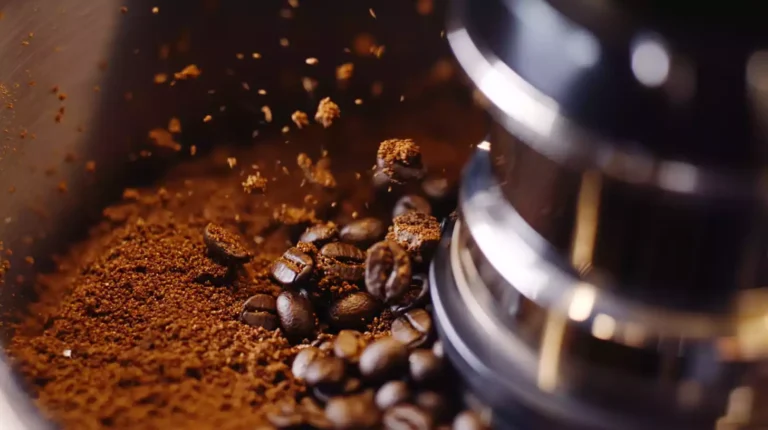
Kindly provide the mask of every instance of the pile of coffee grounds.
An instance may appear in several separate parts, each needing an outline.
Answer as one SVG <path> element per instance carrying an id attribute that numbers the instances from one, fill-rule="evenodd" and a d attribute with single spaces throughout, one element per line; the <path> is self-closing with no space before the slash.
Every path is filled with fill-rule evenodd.
<path id="1" fill-rule="evenodd" d="M 392 225 L 392 210 L 398 198 L 411 193 L 427 200 L 420 183 L 383 188 L 374 186 L 370 168 L 376 161 L 377 143 L 393 136 L 408 136 L 420 145 L 429 171 L 455 186 L 459 169 L 482 127 L 482 118 L 473 109 L 439 100 L 436 109 L 401 110 L 386 121 L 387 127 L 352 118 L 344 121 L 338 138 L 357 143 L 348 148 L 321 154 L 320 142 L 329 143 L 322 130 L 308 130 L 287 145 L 281 137 L 253 148 L 216 147 L 209 156 L 178 165 L 153 189 L 127 190 L 122 201 L 104 210 L 105 220 L 93 228 L 89 238 L 59 260 L 57 272 L 40 277 L 36 289 L 39 298 L 16 328 L 8 353 L 43 412 L 56 424 L 73 429 L 138 428 L 250 429 L 259 428 L 355 428 L 405 425 L 409 428 L 455 427 L 480 428 L 471 413 L 459 415 L 455 378 L 441 356 L 422 291 L 427 261 L 414 261 L 412 277 L 410 290 L 398 293 L 398 303 L 383 303 L 354 330 L 346 330 L 360 321 L 353 318 L 334 322 L 318 309 L 311 336 L 286 336 L 291 330 L 280 314 L 280 329 L 265 326 L 265 315 L 246 320 L 244 313 L 272 312 L 261 305 L 245 305 L 248 299 L 261 293 L 269 298 L 285 294 L 303 294 L 275 280 L 274 263 L 310 229 L 332 222 L 350 237 L 355 219 L 379 219 L 384 227 Z M 303 152 L 328 158 L 339 185 L 331 189 L 310 182 L 295 160 Z M 227 260 L 213 251 L 204 231 L 213 224 L 217 229 L 213 235 L 232 234 L 247 252 L 248 262 Z M 330 297 L 321 297 L 332 312 L 338 301 L 372 297 L 362 283 L 349 282 Z M 265 194 L 243 192 L 242 180 L 255 171 L 270 181 Z M 428 210 L 441 219 L 454 208 L 447 193 Z M 462 122 L 420 117 L 418 112 L 446 113 Z M 350 265 L 346 253 L 327 251 L 324 258 Z M 306 366 L 293 359 L 302 351 Z M 319 358 L 322 365 L 311 365 L 309 358 Z M 416 243 L 403 243 L 401 248 L 418 247 Z M 242 169 L 230 168 L 232 157 Z M 382 241 L 386 227 L 375 234 Z M 357 243 L 364 253 L 369 243 Z M 397 242 L 397 230 L 389 229 Z"/>

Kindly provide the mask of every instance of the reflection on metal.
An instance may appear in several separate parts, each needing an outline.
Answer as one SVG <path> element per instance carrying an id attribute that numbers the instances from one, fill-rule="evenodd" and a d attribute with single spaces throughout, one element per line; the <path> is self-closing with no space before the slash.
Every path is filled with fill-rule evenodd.
<path id="1" fill-rule="evenodd" d="M 600 313 L 596 316 L 593 321 L 592 328 L 592 335 L 597 338 L 604 340 L 610 340 L 614 336 L 616 329 L 616 323 L 615 319 L 605 314 Z"/>
<path id="2" fill-rule="evenodd" d="M 568 310 L 568 317 L 575 321 L 580 322 L 587 320 L 590 316 L 592 312 L 597 294 L 597 292 L 594 286 L 590 284 L 585 283 L 576 287 L 573 292 Z"/>
<path id="3" fill-rule="evenodd" d="M 600 173 L 596 171 L 585 171 L 582 176 L 581 186 L 578 197 L 575 232 L 572 248 L 571 257 L 571 264 L 576 268 L 591 266 L 594 251 L 599 213 L 600 197 L 602 182 Z"/>
<path id="4" fill-rule="evenodd" d="M 537 377 L 537 386 L 543 391 L 550 392 L 554 391 L 557 385 L 561 353 L 566 323 L 566 319 L 557 312 L 549 312 L 544 328 L 540 352 L 539 365 Z"/>

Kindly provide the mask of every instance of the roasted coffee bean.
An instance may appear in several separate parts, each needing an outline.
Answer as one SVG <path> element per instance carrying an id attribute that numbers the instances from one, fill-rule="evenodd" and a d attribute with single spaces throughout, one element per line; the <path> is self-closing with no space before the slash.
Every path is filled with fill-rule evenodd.
<path id="1" fill-rule="evenodd" d="M 379 240 L 385 235 L 386 231 L 384 223 L 380 220 L 376 218 L 369 217 L 353 221 L 341 229 L 340 237 L 343 242 L 351 243 L 363 247 L 369 246 Z"/>
<path id="2" fill-rule="evenodd" d="M 250 326 L 256 328 L 260 327 L 271 331 L 277 329 L 279 326 L 279 321 L 277 315 L 261 311 L 244 311 L 241 315 L 241 320 Z"/>
<path id="3" fill-rule="evenodd" d="M 301 236 L 299 240 L 306 243 L 310 243 L 319 248 L 326 244 L 336 240 L 339 234 L 339 230 L 335 224 L 331 222 L 321 224 L 317 224 L 308 228 Z"/>
<path id="4" fill-rule="evenodd" d="M 283 329 L 288 337 L 299 339 L 309 337 L 314 333 L 315 325 L 315 317 L 311 303 L 308 299 L 297 292 L 286 290 L 279 295 L 276 302 L 278 315 Z"/>
<path id="5" fill-rule="evenodd" d="M 423 178 L 424 174 L 424 169 L 422 163 L 420 148 L 410 139 L 390 139 L 381 142 L 378 150 L 376 163 L 380 173 L 388 177 L 390 181 L 397 183 Z"/>
<path id="6" fill-rule="evenodd" d="M 330 323 L 338 329 L 364 329 L 373 319 L 378 313 L 380 306 L 377 300 L 372 296 L 365 292 L 354 292 L 343 297 L 332 304 L 328 312 Z"/>
<path id="7" fill-rule="evenodd" d="M 344 382 L 346 365 L 344 361 L 337 357 L 329 357 L 321 357 L 314 360 L 308 365 L 304 379 L 307 384 L 311 386 L 320 386 L 332 388 L 339 386 Z"/>
<path id="8" fill-rule="evenodd" d="M 432 328 L 432 319 L 428 312 L 423 309 L 412 309 L 396 319 L 392 322 L 391 329 L 392 336 L 399 341 L 411 348 L 415 348 L 423 345 L 430 339 Z"/>
<path id="9" fill-rule="evenodd" d="M 290 248 L 279 258 L 273 262 L 270 271 L 273 278 L 281 284 L 285 286 L 291 286 L 299 284 L 310 278 L 314 267 L 314 262 L 311 256 L 301 250 L 298 246 Z"/>
<path id="10" fill-rule="evenodd" d="M 390 312 L 396 317 L 401 315 L 410 310 L 418 307 L 422 307 L 427 304 L 429 295 L 429 285 L 428 276 L 421 274 L 417 274 L 412 276 L 410 285 L 404 296 L 391 305 L 390 306 Z"/>
<path id="11" fill-rule="evenodd" d="M 360 332 L 353 330 L 341 330 L 334 341 L 334 347 L 333 349 L 335 356 L 340 358 L 351 364 L 357 364 L 363 349 L 362 340 L 362 335 Z"/>
<path id="12" fill-rule="evenodd" d="M 310 346 L 301 350 L 294 359 L 291 370 L 294 376 L 299 379 L 303 379 L 306 377 L 307 371 L 311 363 L 325 355 L 318 348 Z"/>
<path id="13" fill-rule="evenodd" d="M 375 398 L 375 402 L 378 408 L 382 410 L 386 410 L 398 404 L 406 402 L 410 397 L 410 391 L 407 384 L 402 381 L 396 380 L 394 381 L 390 381 L 381 386 L 377 392 Z"/>
<path id="14" fill-rule="evenodd" d="M 325 245 L 320 251 L 319 259 L 320 267 L 326 276 L 335 277 L 348 282 L 357 282 L 363 280 L 365 273 L 365 253 L 353 245 L 345 243 L 334 242 Z"/>
<path id="15" fill-rule="evenodd" d="M 408 356 L 407 348 L 400 342 L 392 337 L 384 337 L 374 342 L 367 346 L 361 355 L 359 365 L 360 372 L 366 378 L 373 380 L 383 380 L 389 377 L 400 375 L 407 364 Z"/>
<path id="16" fill-rule="evenodd" d="M 275 330 L 279 325 L 279 321 L 276 312 L 276 301 L 273 296 L 265 294 L 258 294 L 249 298 L 244 304 L 244 308 L 241 314 L 241 320 L 252 327 L 262 327 L 268 330 Z"/>
<path id="17" fill-rule="evenodd" d="M 401 246 L 406 249 L 416 263 L 421 263 L 429 261 L 440 240 L 441 234 L 440 225 L 435 217 L 430 215 L 414 211 L 410 211 L 393 219 L 393 225 L 387 235 L 387 239 L 396 241 Z"/>
<path id="18" fill-rule="evenodd" d="M 292 405 L 276 405 L 267 412 L 266 417 L 270 423 L 279 429 L 289 429 L 296 428 L 302 425 L 304 421 L 302 414 L 298 411 L 296 407 Z"/>
<path id="19" fill-rule="evenodd" d="M 216 224 L 209 223 L 204 230 L 203 238 L 208 250 L 210 256 L 225 264 L 241 264 L 246 262 L 250 259 L 250 255 L 238 236 L 226 229 Z"/>
<path id="20" fill-rule="evenodd" d="M 405 195 L 396 202 L 393 210 L 392 217 L 395 218 L 408 212 L 415 211 L 431 215 L 432 211 L 430 203 L 425 199 L 417 195 Z"/>
<path id="21" fill-rule="evenodd" d="M 432 199 L 437 200 L 441 200 L 447 198 L 452 192 L 449 180 L 445 177 L 431 176 L 424 179 L 421 184 L 423 192 Z"/>
<path id="22" fill-rule="evenodd" d="M 391 430 L 431 430 L 433 425 L 433 420 L 431 416 L 414 405 L 406 404 L 402 404 L 393 407 L 385 412 L 382 420 L 384 429 Z"/>
<path id="23" fill-rule="evenodd" d="M 465 410 L 456 416 L 453 421 L 452 430 L 486 430 L 487 428 L 482 421 L 478 415 L 474 412 L 470 410 Z"/>
<path id="24" fill-rule="evenodd" d="M 450 408 L 448 402 L 444 396 L 434 391 L 422 391 L 416 395 L 415 402 L 422 410 L 430 414 L 435 422 L 441 422 L 449 416 Z"/>
<path id="25" fill-rule="evenodd" d="M 347 378 L 341 386 L 332 387 L 326 386 L 317 386 L 313 388 L 312 392 L 315 398 L 324 403 L 327 403 L 332 397 L 354 394 L 360 391 L 362 387 L 362 382 L 356 378 Z"/>
<path id="26" fill-rule="evenodd" d="M 442 362 L 431 350 L 425 349 L 419 349 L 412 351 L 409 357 L 409 362 L 410 374 L 413 381 L 420 383 L 424 383 L 434 381 L 438 376 L 439 378 L 442 368 Z"/>
<path id="27" fill-rule="evenodd" d="M 410 285 L 411 279 L 411 269 L 410 258 L 403 248 L 393 241 L 382 241 L 372 246 L 367 252 L 365 275 L 366 286 L 369 293 L 380 300 L 387 302 L 393 302 L 403 297 Z"/>
<path id="28" fill-rule="evenodd" d="M 373 400 L 373 396 L 370 391 L 355 395 L 342 397 L 335 397 L 329 400 L 326 406 L 325 411 L 326 418 L 331 421 L 336 429 L 350 430 L 355 429 L 370 429 L 378 426 L 381 418 L 380 413 L 376 407 Z"/>

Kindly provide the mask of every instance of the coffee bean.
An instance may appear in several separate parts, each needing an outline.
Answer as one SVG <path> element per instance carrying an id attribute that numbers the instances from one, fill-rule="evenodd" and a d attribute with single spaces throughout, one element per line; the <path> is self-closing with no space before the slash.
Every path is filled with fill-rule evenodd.
<path id="1" fill-rule="evenodd" d="M 299 379 L 304 379 L 306 376 L 308 368 L 310 364 L 324 355 L 317 347 L 308 347 L 301 350 L 294 359 L 291 370 L 294 376 Z"/>
<path id="2" fill-rule="evenodd" d="M 409 181 L 415 179 L 420 179 L 424 174 L 424 169 L 422 163 L 420 148 L 411 139 L 390 139 L 381 142 L 378 150 L 376 163 L 380 173 L 388 177 L 391 181 L 396 183 Z"/>
<path id="3" fill-rule="evenodd" d="M 317 247 L 321 247 L 330 242 L 335 241 L 338 237 L 339 231 L 336 225 L 331 222 L 321 224 L 317 224 L 306 229 L 299 239 L 301 242 L 310 243 Z"/>
<path id="4" fill-rule="evenodd" d="M 241 316 L 241 320 L 252 327 L 262 327 L 268 330 L 274 330 L 280 325 L 276 313 L 276 301 L 273 296 L 265 294 L 256 294 L 248 299 L 244 304 Z"/>
<path id="5" fill-rule="evenodd" d="M 390 381 L 381 386 L 377 392 L 375 398 L 376 405 L 382 410 L 388 409 L 396 405 L 407 401 L 410 397 L 410 391 L 407 384 L 402 381 L 397 380 L 393 381 Z"/>
<path id="6" fill-rule="evenodd" d="M 271 331 L 277 329 L 279 326 L 279 321 L 277 316 L 271 313 L 260 311 L 244 311 L 241 315 L 241 320 L 250 326 L 256 328 L 260 327 Z"/>
<path id="7" fill-rule="evenodd" d="M 465 410 L 457 415 L 453 421 L 452 430 L 486 430 L 487 428 L 483 422 L 477 414 L 470 410 Z"/>
<path id="8" fill-rule="evenodd" d="M 360 332 L 352 330 L 341 330 L 335 340 L 333 349 L 335 356 L 340 358 L 351 364 L 357 364 L 363 348 L 362 341 L 362 335 Z"/>
<path id="9" fill-rule="evenodd" d="M 386 231 L 384 223 L 380 219 L 368 217 L 360 219 L 352 222 L 343 227 L 340 234 L 341 240 L 344 242 L 355 244 L 362 247 L 367 247 L 379 240 L 385 235 Z"/>
<path id="10" fill-rule="evenodd" d="M 326 386 L 317 386 L 313 388 L 312 393 L 320 402 L 327 403 L 332 398 L 334 397 L 358 393 L 362 387 L 362 382 L 356 378 L 349 378 L 345 380 L 341 386 L 332 387 Z"/>
<path id="11" fill-rule="evenodd" d="M 412 309 L 392 322 L 391 329 L 392 336 L 399 341 L 411 348 L 415 348 L 424 345 L 429 339 L 432 329 L 432 319 L 428 312 L 423 309 Z"/>
<path id="12" fill-rule="evenodd" d="M 377 314 L 380 306 L 374 297 L 365 292 L 354 292 L 343 297 L 332 304 L 328 312 L 331 325 L 339 329 L 364 329 L 373 319 Z"/>
<path id="13" fill-rule="evenodd" d="M 327 244 L 320 250 L 319 261 L 320 268 L 326 276 L 335 277 L 348 282 L 358 282 L 364 278 L 365 270 L 365 253 L 353 245 L 345 243 L 340 243 L 336 242 Z"/>
<path id="14" fill-rule="evenodd" d="M 369 293 L 380 300 L 387 302 L 397 301 L 407 292 L 411 279 L 411 267 L 409 255 L 396 243 L 392 241 L 382 241 L 372 246 L 367 252 L 365 275 L 366 286 Z"/>
<path id="15" fill-rule="evenodd" d="M 208 250 L 210 256 L 225 264 L 241 264 L 246 262 L 250 259 L 250 255 L 238 236 L 226 229 L 216 224 L 209 223 L 204 230 L 203 238 Z"/>
<path id="16" fill-rule="evenodd" d="M 363 376 L 371 380 L 382 380 L 392 376 L 396 376 L 401 373 L 403 369 L 407 364 L 408 354 L 405 345 L 392 337 L 384 337 L 374 342 L 367 346 L 361 355 L 359 365 L 360 371 Z"/>
<path id="17" fill-rule="evenodd" d="M 291 286 L 299 284 L 309 279 L 312 273 L 314 266 L 314 262 L 311 256 L 297 246 L 290 248 L 279 258 L 273 262 L 270 271 L 273 278 L 281 284 L 285 286 Z"/>
<path id="18" fill-rule="evenodd" d="M 311 304 L 309 300 L 298 292 L 286 290 L 279 295 L 276 302 L 278 315 L 283 329 L 288 337 L 299 339 L 309 337 L 313 334 L 315 327 L 315 318 Z"/>
<path id="19" fill-rule="evenodd" d="M 424 383 L 432 381 L 439 377 L 442 369 L 442 362 L 431 350 L 423 349 L 417 349 L 410 353 L 409 360 L 410 373 L 412 380 L 418 383 Z"/>
<path id="20" fill-rule="evenodd" d="M 392 217 L 395 218 L 408 212 L 415 211 L 431 215 L 432 211 L 430 203 L 425 199 L 417 195 L 405 195 L 396 202 L 393 210 Z"/>
<path id="21" fill-rule="evenodd" d="M 421 410 L 416 406 L 408 404 L 404 404 L 393 407 L 385 412 L 383 418 L 383 425 L 386 430 L 428 430 L 432 429 L 433 423 L 432 417 L 427 413 Z"/>
<path id="22" fill-rule="evenodd" d="M 431 258 L 431 255 L 436 248 L 440 240 L 441 235 L 440 226 L 436 218 L 430 215 L 414 211 L 410 211 L 393 219 L 393 225 L 387 235 L 387 239 L 396 241 L 401 246 L 406 249 L 416 263 L 428 262 Z"/>
<path id="23" fill-rule="evenodd" d="M 345 362 L 341 359 L 337 357 L 321 357 L 314 360 L 308 365 L 304 379 L 307 384 L 311 386 L 322 386 L 331 388 L 336 387 L 341 385 L 345 378 Z"/>
<path id="24" fill-rule="evenodd" d="M 450 408 L 448 402 L 444 396 L 434 391 L 422 391 L 416 395 L 415 402 L 422 410 L 430 414 L 435 422 L 441 422 L 450 414 Z"/>
<path id="25" fill-rule="evenodd" d="M 390 312 L 395 316 L 399 316 L 410 310 L 418 307 L 422 307 L 427 304 L 429 296 L 429 284 L 428 277 L 423 274 L 417 274 L 412 276 L 410 285 L 403 297 L 402 297 L 390 306 Z"/>
<path id="26" fill-rule="evenodd" d="M 422 189 L 426 195 L 435 200 L 441 200 L 447 198 L 452 192 L 449 180 L 445 177 L 433 176 L 425 178 L 422 182 Z"/>
<path id="27" fill-rule="evenodd" d="M 367 392 L 359 394 L 343 397 L 335 397 L 329 400 L 326 406 L 325 411 L 326 418 L 331 421 L 336 429 L 350 430 L 355 429 L 370 429 L 378 426 L 380 422 L 380 414 L 373 401 L 373 396 L 371 392 Z"/>

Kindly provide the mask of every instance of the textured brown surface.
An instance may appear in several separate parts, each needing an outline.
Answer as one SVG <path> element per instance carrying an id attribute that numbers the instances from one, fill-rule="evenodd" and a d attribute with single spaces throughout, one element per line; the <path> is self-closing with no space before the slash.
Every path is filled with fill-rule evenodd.
<path id="1" fill-rule="evenodd" d="M 300 399 L 305 388 L 293 379 L 288 367 L 296 350 L 280 334 L 250 327 L 237 320 L 245 299 L 258 292 L 275 294 L 279 287 L 265 275 L 268 264 L 294 241 L 312 214 L 343 224 L 356 217 L 389 212 L 393 198 L 375 195 L 368 182 L 370 168 L 376 157 L 377 142 L 392 136 L 408 136 L 420 143 L 429 169 L 455 179 L 471 144 L 478 142 L 481 116 L 448 98 L 436 99 L 432 108 L 404 108 L 384 122 L 369 123 L 351 115 L 333 126 L 343 127 L 331 141 L 316 126 L 291 137 L 288 146 L 281 137 L 253 148 L 220 148 L 204 158 L 175 167 L 157 188 L 128 193 L 123 201 L 105 209 L 105 221 L 93 229 L 90 239 L 76 246 L 60 261 L 58 272 L 40 278 L 38 285 L 40 299 L 20 325 L 8 351 L 42 408 L 54 419 L 68 428 L 144 428 L 253 429 L 264 423 L 264 405 Z M 255 258 L 235 275 L 206 256 L 202 230 L 211 221 L 241 234 Z M 320 141 L 329 152 L 340 185 L 332 190 L 311 187 L 294 161 L 300 151 L 318 156 L 321 150 Z M 266 195 L 244 193 L 240 184 L 255 163 L 270 183 Z M 372 323 L 373 334 L 388 330 L 386 314 Z M 237 156 L 238 168 L 230 169 L 225 159 Z"/>

